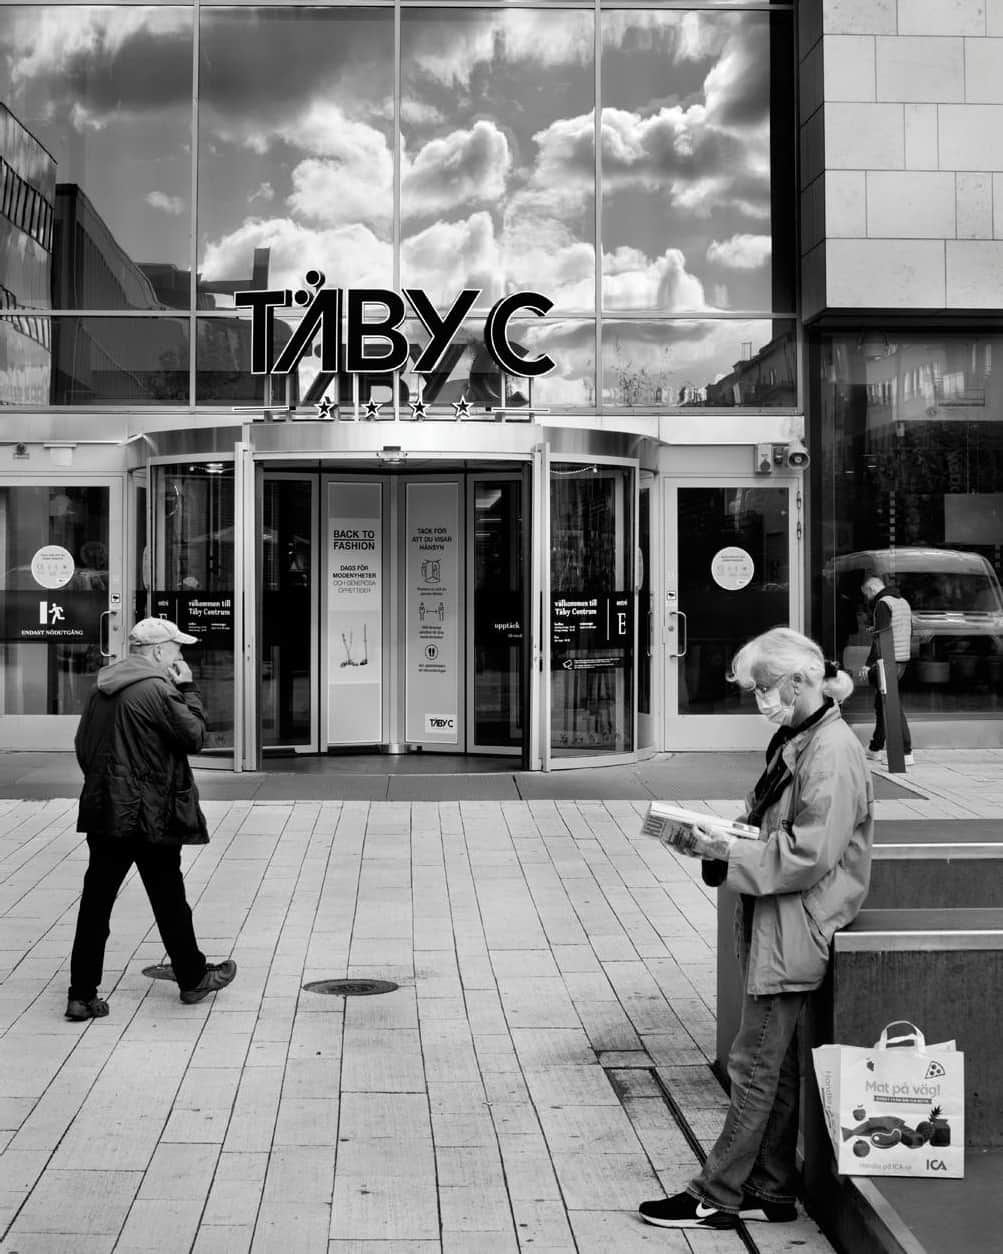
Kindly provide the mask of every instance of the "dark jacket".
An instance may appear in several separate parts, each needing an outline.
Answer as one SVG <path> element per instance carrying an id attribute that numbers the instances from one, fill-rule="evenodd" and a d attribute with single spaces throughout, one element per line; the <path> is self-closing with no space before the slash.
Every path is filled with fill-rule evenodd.
<path id="1" fill-rule="evenodd" d="M 207 728 L 200 695 L 193 684 L 175 685 L 157 663 L 140 655 L 131 655 L 102 669 L 74 739 L 77 759 L 85 778 L 79 805 L 77 830 L 114 838 L 138 837 L 154 843 L 200 844 L 208 842 L 208 831 L 187 755 L 202 749 Z"/>

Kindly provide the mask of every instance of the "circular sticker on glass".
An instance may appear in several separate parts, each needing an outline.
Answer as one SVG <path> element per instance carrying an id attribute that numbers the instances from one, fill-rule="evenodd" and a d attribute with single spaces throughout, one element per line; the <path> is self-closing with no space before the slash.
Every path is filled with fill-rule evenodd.
<path id="1" fill-rule="evenodd" d="M 755 568 L 753 559 L 747 551 L 739 547 L 727 547 L 718 551 L 711 562 L 711 573 L 715 583 L 727 590 L 739 590 L 747 586 L 754 578 Z"/>
<path id="2" fill-rule="evenodd" d="M 75 570 L 73 557 L 67 549 L 58 545 L 46 545 L 36 551 L 31 560 L 30 567 L 33 578 L 41 586 L 48 589 L 56 589 L 64 587 L 73 577 Z"/>

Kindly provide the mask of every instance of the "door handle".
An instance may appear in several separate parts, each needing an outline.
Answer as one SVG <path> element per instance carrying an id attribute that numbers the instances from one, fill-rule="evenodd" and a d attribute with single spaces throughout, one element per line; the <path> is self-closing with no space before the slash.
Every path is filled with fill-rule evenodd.
<path id="1" fill-rule="evenodd" d="M 688 646 L 688 625 L 686 613 L 680 610 L 672 609 L 668 611 L 670 615 L 675 615 L 679 620 L 680 624 L 681 646 L 677 651 L 669 653 L 669 657 L 675 657 L 680 658 L 685 657 Z"/>
<path id="2" fill-rule="evenodd" d="M 653 621 L 654 613 L 652 609 L 649 609 L 647 614 L 648 626 L 646 654 L 649 657 L 653 656 L 654 651 L 653 644 Z"/>
<path id="3" fill-rule="evenodd" d="M 111 650 L 105 648 L 106 637 L 105 630 L 106 625 L 105 620 L 118 612 L 114 610 L 104 610 L 99 617 L 99 650 L 102 657 L 108 658 L 113 656 Z"/>

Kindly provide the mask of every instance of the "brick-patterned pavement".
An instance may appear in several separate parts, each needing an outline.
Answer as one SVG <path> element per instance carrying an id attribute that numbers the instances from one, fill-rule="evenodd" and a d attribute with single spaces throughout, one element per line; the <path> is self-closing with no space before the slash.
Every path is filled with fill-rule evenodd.
<path id="1" fill-rule="evenodd" d="M 726 1103 L 709 1067 L 714 1052 L 715 898 L 699 881 L 698 865 L 637 834 L 643 801 L 207 801 L 212 843 L 186 852 L 187 881 L 200 940 L 211 961 L 233 954 L 240 966 L 236 983 L 197 1007 L 180 1005 L 174 985 L 141 974 L 164 956 L 140 882 L 131 875 L 116 906 L 103 988 L 112 1014 L 84 1025 L 64 1021 L 68 958 L 86 850 L 75 828 L 74 800 L 8 800 L 0 809 L 0 1254 L 98 1254 L 161 1250 L 171 1254 L 371 1254 L 537 1252 L 732 1254 L 745 1248 L 737 1234 L 671 1232 L 645 1226 L 634 1214 L 639 1200 L 681 1187 L 696 1169 L 696 1153 L 664 1097 L 668 1091 L 704 1147 L 719 1128 Z M 753 1225 L 760 1250 L 815 1254 L 832 1248 L 805 1217 L 793 1226 Z M 392 979 L 401 987 L 388 995 L 344 999 L 303 991 L 306 981 L 350 976 Z"/>

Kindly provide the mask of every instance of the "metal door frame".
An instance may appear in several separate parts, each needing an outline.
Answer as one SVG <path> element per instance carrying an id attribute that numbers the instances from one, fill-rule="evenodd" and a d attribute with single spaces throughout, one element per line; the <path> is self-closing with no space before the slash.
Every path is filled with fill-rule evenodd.
<path id="1" fill-rule="evenodd" d="M 801 475 L 762 477 L 751 475 L 678 474 L 662 476 L 664 508 L 664 559 L 662 565 L 665 575 L 659 618 L 660 652 L 664 661 L 662 692 L 664 717 L 663 748 L 669 750 L 761 749 L 764 744 L 764 723 L 753 715 L 688 715 L 678 713 L 678 659 L 686 654 L 686 640 L 681 654 L 676 650 L 681 632 L 678 626 L 680 611 L 674 607 L 678 586 L 678 546 L 679 538 L 678 493 L 680 488 L 786 488 L 788 493 L 788 566 L 790 574 L 788 596 L 789 625 L 796 630 L 803 630 L 803 590 L 802 581 L 804 536 L 803 485 Z M 683 632 L 685 628 L 685 614 L 683 610 Z"/>
<path id="2" fill-rule="evenodd" d="M 650 668 L 650 711 L 646 714 L 641 714 L 639 684 L 635 684 L 637 691 L 637 746 L 639 753 L 661 748 L 663 664 L 663 650 L 659 647 L 658 610 L 662 597 L 662 554 L 664 531 L 662 523 L 662 482 L 653 471 L 641 469 L 638 476 L 638 562 L 641 562 L 640 529 L 640 501 L 642 492 L 647 492 L 649 497 L 649 555 L 644 577 L 651 601 L 646 623 L 641 621 L 640 608 L 640 579 L 636 578 L 635 603 L 637 610 L 637 656 L 643 648 L 647 651 Z"/>
<path id="3" fill-rule="evenodd" d="M 127 546 L 124 539 L 126 518 L 125 473 L 75 473 L 66 471 L 56 474 L 0 475 L 0 487 L 108 487 L 108 601 L 101 617 L 108 616 L 107 651 L 103 647 L 100 621 L 98 631 L 99 646 L 106 662 L 118 659 L 126 650 L 125 620 L 123 615 Z M 8 714 L 0 718 L 0 749 L 71 751 L 80 715 L 26 714 Z"/>

